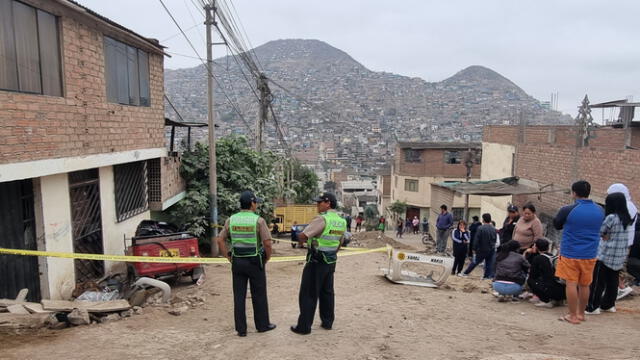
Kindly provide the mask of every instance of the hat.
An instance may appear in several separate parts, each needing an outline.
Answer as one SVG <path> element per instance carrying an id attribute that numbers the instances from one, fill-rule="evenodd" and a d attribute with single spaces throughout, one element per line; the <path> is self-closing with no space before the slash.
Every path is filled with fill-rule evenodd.
<path id="1" fill-rule="evenodd" d="M 254 193 L 251 191 L 243 191 L 240 196 L 240 202 L 242 203 L 249 204 L 253 202 L 259 203 L 263 203 L 263 199 L 259 197 L 256 197 Z"/>
<path id="2" fill-rule="evenodd" d="M 333 203 L 335 203 L 337 200 L 334 194 L 328 192 L 324 192 L 326 193 L 323 193 L 319 196 L 314 198 L 313 201 L 318 202 L 329 201 Z"/>
<path id="3" fill-rule="evenodd" d="M 515 212 L 517 213 L 518 211 L 518 207 L 514 205 L 509 205 L 507 209 L 508 212 Z"/>

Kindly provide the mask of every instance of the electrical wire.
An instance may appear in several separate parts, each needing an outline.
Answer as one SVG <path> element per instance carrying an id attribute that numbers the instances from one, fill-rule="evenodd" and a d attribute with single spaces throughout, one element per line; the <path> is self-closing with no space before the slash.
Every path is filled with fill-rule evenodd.
<path id="1" fill-rule="evenodd" d="M 217 79 L 208 65 L 204 60 L 199 54 L 195 47 L 189 38 L 183 30 L 173 15 L 164 3 L 163 0 L 159 0 L 159 1 L 178 29 L 179 29 L 185 39 L 204 66 L 208 73 L 216 83 L 229 103 L 232 108 L 239 116 L 249 132 L 253 135 L 253 131 L 244 117 L 238 108 L 233 102 L 224 90 L 224 88 Z"/>

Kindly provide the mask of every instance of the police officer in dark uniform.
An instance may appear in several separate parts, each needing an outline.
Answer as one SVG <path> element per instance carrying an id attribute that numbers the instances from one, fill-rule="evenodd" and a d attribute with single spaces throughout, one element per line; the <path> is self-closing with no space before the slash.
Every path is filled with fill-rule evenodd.
<path id="1" fill-rule="evenodd" d="M 291 327 L 291 331 L 301 335 L 310 334 L 316 308 L 318 302 L 321 322 L 321 327 L 327 330 L 331 330 L 334 320 L 334 309 L 335 305 L 334 294 L 334 275 L 338 252 L 342 244 L 343 236 L 346 231 L 346 221 L 336 213 L 337 201 L 335 195 L 331 193 L 324 193 L 315 199 L 319 215 L 314 218 L 302 233 L 298 235 L 301 247 L 306 240 L 308 249 L 307 260 L 303 272 L 299 295 L 299 303 L 300 313 L 297 325 Z"/>
<path id="2" fill-rule="evenodd" d="M 247 332 L 245 305 L 246 301 L 247 283 L 250 283 L 255 326 L 258 332 L 265 332 L 275 329 L 276 325 L 270 323 L 269 318 L 266 285 L 265 263 L 270 259 L 272 250 L 270 232 L 264 219 L 255 213 L 258 203 L 262 202 L 261 198 L 256 197 L 251 191 L 244 191 L 240 197 L 240 205 L 241 211 L 233 215 L 226 221 L 223 229 L 216 240 L 220 250 L 228 258 L 232 265 L 234 304 L 234 312 L 235 326 L 238 336 L 245 337 Z M 227 251 L 227 239 L 231 244 L 231 250 Z"/>

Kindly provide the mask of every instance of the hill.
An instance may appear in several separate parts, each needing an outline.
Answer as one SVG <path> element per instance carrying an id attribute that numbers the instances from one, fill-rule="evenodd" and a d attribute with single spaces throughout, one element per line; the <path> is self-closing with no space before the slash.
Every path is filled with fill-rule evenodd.
<path id="1" fill-rule="evenodd" d="M 275 109 L 285 130 L 288 142 L 300 158 L 312 163 L 322 163 L 327 167 L 347 165 L 362 169 L 373 168 L 386 162 L 393 152 L 396 140 L 479 141 L 483 125 L 513 123 L 519 118 L 518 113 L 523 112 L 529 123 L 568 123 L 572 119 L 542 107 L 539 101 L 528 95 L 514 83 L 491 69 L 480 66 L 471 66 L 440 82 L 427 82 L 422 79 L 369 70 L 346 53 L 318 40 L 289 39 L 272 41 L 253 49 L 266 76 L 292 91 L 289 94 L 272 85 Z M 206 122 L 206 72 L 203 66 L 191 68 L 165 71 L 166 93 L 186 119 Z M 253 126 L 257 113 L 257 101 L 235 60 L 227 56 L 215 60 L 214 73 L 230 99 L 237 103 L 249 125 Z M 215 96 L 220 120 L 220 133 L 247 133 L 247 127 L 232 110 L 221 91 L 217 91 Z M 267 126 L 267 137 L 273 146 L 277 142 L 273 126 Z"/>

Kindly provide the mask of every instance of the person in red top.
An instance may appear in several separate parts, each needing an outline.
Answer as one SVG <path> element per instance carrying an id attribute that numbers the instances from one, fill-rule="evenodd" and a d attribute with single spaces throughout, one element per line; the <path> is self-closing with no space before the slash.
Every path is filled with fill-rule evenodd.
<path id="1" fill-rule="evenodd" d="M 358 215 L 356 218 L 356 225 L 355 232 L 358 232 L 362 230 L 362 226 L 363 218 L 361 215 Z"/>

